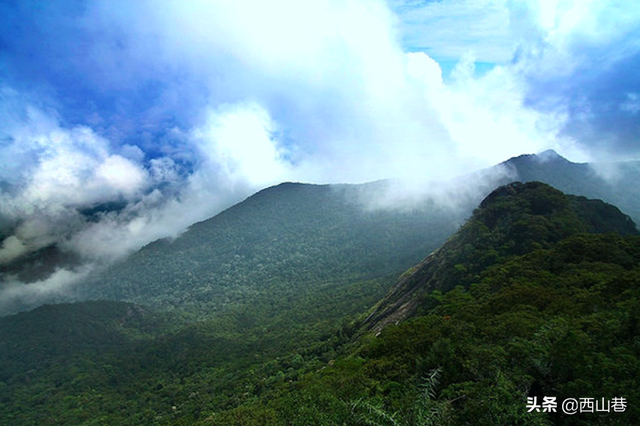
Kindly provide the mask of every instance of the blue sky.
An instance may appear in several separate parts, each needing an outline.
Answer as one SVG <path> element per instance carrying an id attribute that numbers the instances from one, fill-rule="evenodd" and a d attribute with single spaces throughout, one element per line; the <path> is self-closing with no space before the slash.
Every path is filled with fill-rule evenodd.
<path id="1" fill-rule="evenodd" d="M 176 0 L 50 1 L 1 0 L 0 11 L 0 227 L 4 229 L 0 243 L 0 264 L 52 243 L 81 254 L 89 261 L 113 260 L 153 240 L 175 234 L 261 188 L 287 180 L 314 182 L 363 182 L 397 176 L 422 183 L 486 167 L 516 155 L 553 148 L 574 161 L 640 159 L 640 6 L 628 1 L 568 0 L 366 0 L 180 1 Z M 81 211 L 113 201 L 125 207 L 88 220 Z M 55 282 L 70 281 L 67 274 Z"/>

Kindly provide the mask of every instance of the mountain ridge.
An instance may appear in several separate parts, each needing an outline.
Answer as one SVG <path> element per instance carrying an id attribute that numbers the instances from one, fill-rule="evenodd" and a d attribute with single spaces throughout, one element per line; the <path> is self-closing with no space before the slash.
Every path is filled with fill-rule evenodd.
<path id="1" fill-rule="evenodd" d="M 85 302 L 47 306 L 1 319 L 0 360 L 0 424 L 132 424 L 252 426 L 359 424 L 391 417 L 410 425 L 422 413 L 437 413 L 443 424 L 590 424 L 595 414 L 527 413 L 527 398 L 557 397 L 559 401 L 580 394 L 598 399 L 624 396 L 630 401 L 638 400 L 638 364 L 640 236 L 632 222 L 615 207 L 582 197 L 568 196 L 542 183 L 513 183 L 495 190 L 481 202 L 470 220 L 427 260 L 409 270 L 390 294 L 409 295 L 416 305 L 380 331 L 363 318 L 389 288 L 390 281 L 315 283 L 308 288 L 268 286 L 268 291 L 208 318 L 189 316 L 178 310 L 171 312 L 119 302 Z M 630 403 L 625 413 L 611 413 L 604 419 L 614 424 L 637 424 L 640 411 Z M 381 301 L 374 314 L 384 313 L 385 300 Z M 619 231 L 623 236 L 590 232 Z M 259 218 L 264 211 L 247 206 Z M 425 286 L 424 275 L 434 282 Z"/>
<path id="2" fill-rule="evenodd" d="M 303 291 L 311 287 L 333 282 L 350 282 L 378 277 L 404 269 L 423 257 L 424 251 L 430 251 L 454 229 L 455 223 L 450 223 L 450 216 L 428 214 L 436 207 L 427 204 L 417 211 L 364 210 L 360 203 L 360 186 L 285 183 L 261 191 L 210 219 L 194 224 L 174 240 L 162 240 L 152 243 L 106 272 L 103 279 L 86 286 L 88 293 L 84 298 L 103 298 L 164 305 L 202 307 L 215 310 L 268 291 L 280 291 L 290 285 Z"/>
<path id="3" fill-rule="evenodd" d="M 238 274 L 238 264 L 250 260 L 241 274 L 254 274 L 250 281 L 272 281 L 278 274 L 274 268 L 269 274 L 270 253 L 297 250 L 302 256 L 296 260 L 293 256 L 277 258 L 294 268 L 314 259 L 310 250 L 320 253 L 318 262 L 322 265 L 317 274 L 299 276 L 298 282 L 331 279 L 348 273 L 348 267 L 337 260 L 352 251 L 370 257 L 368 262 L 360 260 L 353 272 L 367 278 L 367 268 L 372 271 L 368 276 L 402 272 L 444 242 L 471 213 L 474 207 L 496 186 L 515 181 L 543 181 L 567 193 L 601 199 L 619 206 L 638 223 L 640 219 L 640 193 L 632 183 L 640 180 L 640 162 L 620 163 L 610 167 L 613 178 L 607 180 L 595 170 L 600 166 L 584 163 L 573 163 L 551 150 L 536 154 L 527 154 L 512 158 L 498 165 L 448 183 L 435 183 L 430 186 L 444 194 L 411 201 L 408 208 L 402 208 L 402 200 L 394 202 L 395 188 L 386 180 L 362 184 L 309 184 L 297 182 L 286 182 L 261 190 L 215 216 L 191 225 L 177 237 L 150 242 L 137 252 L 107 270 L 107 275 L 139 258 L 143 269 L 153 254 L 164 249 L 181 247 L 195 261 L 185 261 L 181 269 L 195 268 L 211 282 L 215 282 L 216 266 L 210 272 L 201 269 L 206 262 L 229 265 L 219 276 Z M 43 279 L 60 267 L 74 270 L 80 263 L 76 257 L 60 255 L 59 249 L 51 248 L 20 259 L 13 265 L 4 265 L 0 270 L 3 277 L 15 276 L 27 283 Z M 68 300 L 103 298 L 144 302 L 143 293 L 155 295 L 158 291 L 144 291 L 144 283 L 131 284 L 130 275 L 123 272 L 117 278 L 123 277 L 124 287 L 119 290 L 112 285 L 116 280 L 107 278 L 107 287 L 99 288 L 101 279 L 85 280 L 76 293 L 69 294 Z M 212 245 L 225 238 L 236 239 L 236 244 L 224 243 L 215 256 L 207 259 L 187 247 L 183 239 L 199 233 L 210 236 Z M 208 288 L 181 286 L 202 293 L 198 298 L 211 300 L 224 295 Z M 195 280 L 191 276 L 174 275 L 171 282 L 160 276 L 166 283 L 164 293 L 174 286 L 173 282 L 184 283 Z M 269 232 L 268 228 L 283 228 L 282 220 L 291 223 L 291 232 L 279 236 Z M 181 305 L 177 294 L 158 302 L 174 306 Z M 176 254 L 166 254 L 163 267 L 175 262 Z M 378 197 L 385 197 L 392 193 L 389 203 L 370 203 Z M 314 247 L 312 239 L 331 239 Z M 248 226 L 254 230 L 252 236 L 241 229 Z M 297 196 L 305 207 L 297 206 L 293 201 Z M 350 246 L 339 254 L 336 246 Z M 28 309 L 30 305 L 21 303 L 16 309 Z M 361 215 L 362 219 L 350 221 L 349 216 Z M 485 184 L 470 187 L 468 181 Z M 296 225 L 289 217 L 298 214 Z M 385 250 L 379 247 L 386 244 L 394 249 Z M 369 243 L 364 243 L 366 234 L 370 234 Z M 260 262 L 260 252 L 268 255 Z M 307 241 L 300 246 L 296 238 Z M 316 227 L 327 231 L 323 236 Z M 262 212 L 259 219 L 253 210 Z M 432 215 L 427 220 L 419 215 Z M 64 294 L 56 298 L 65 301 Z M 218 227 L 216 232 L 207 227 Z M 328 251 L 333 254 L 322 257 Z"/>
<path id="4" fill-rule="evenodd" d="M 379 332 L 387 325 L 401 321 L 411 316 L 418 310 L 420 301 L 426 293 L 434 291 L 450 291 L 455 285 L 470 286 L 480 271 L 508 257 L 524 254 L 533 248 L 549 248 L 557 241 L 578 233 L 615 233 L 621 235 L 639 235 L 635 223 L 615 206 L 603 202 L 565 194 L 545 184 L 538 182 L 513 182 L 496 189 L 483 200 L 465 225 L 442 246 L 430 254 L 426 258 L 403 274 L 378 306 L 365 320 L 366 326 Z M 483 246 L 497 247 L 487 254 L 480 251 Z M 505 241 L 518 241 L 507 246 Z"/>

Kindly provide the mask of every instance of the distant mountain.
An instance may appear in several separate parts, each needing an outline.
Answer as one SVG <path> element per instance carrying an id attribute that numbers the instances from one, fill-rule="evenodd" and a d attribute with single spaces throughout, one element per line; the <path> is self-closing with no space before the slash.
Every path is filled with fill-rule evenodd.
<path id="1" fill-rule="evenodd" d="M 640 219 L 640 192 L 636 184 L 640 179 L 640 162 L 589 164 L 572 163 L 551 150 L 540 154 L 519 156 L 493 167 L 453 181 L 432 184 L 426 193 L 435 188 L 440 195 L 405 205 L 394 200 L 395 188 L 388 180 L 361 185 L 313 185 L 289 183 L 266 189 L 211 219 L 194 225 L 174 241 L 163 240 L 152 243 L 81 288 L 78 299 L 104 299 L 126 300 L 165 306 L 194 308 L 204 312 L 245 303 L 270 292 L 304 292 L 306 288 L 361 280 L 401 272 L 440 245 L 467 219 L 476 205 L 495 187 L 515 181 L 542 181 L 567 193 L 600 199 L 618 206 L 638 223 Z M 54 245 L 0 267 L 0 280 L 12 275 L 27 283 L 43 279 L 60 267 L 74 268 L 80 264 L 77 256 L 62 252 Z M 28 308 L 28 303 L 14 306 L 13 311 Z M 120 206 L 100 206 L 99 211 Z M 379 199 L 391 200 L 380 205 Z M 88 217 L 96 212 L 87 211 Z"/>
<path id="2" fill-rule="evenodd" d="M 471 213 L 473 209 L 488 193 L 482 187 L 470 192 L 465 179 L 443 185 L 457 203 L 455 208 L 438 204 L 438 199 L 428 198 L 409 209 L 394 205 L 370 209 L 365 202 L 384 196 L 389 184 L 384 181 L 363 185 L 315 185 L 288 183 L 264 190 L 211 219 L 194 225 L 174 241 L 164 240 L 150 244 L 123 262 L 109 269 L 98 282 L 91 285 L 84 297 L 124 300 L 168 306 L 197 307 L 208 311 L 239 304 L 271 292 L 304 292 L 307 288 L 329 283 L 350 282 L 400 272 L 443 243 Z M 609 166 L 617 172 L 615 180 L 607 180 L 595 171 L 597 166 L 571 163 L 551 150 L 541 154 L 516 157 L 496 167 L 511 172 L 497 180 L 503 184 L 516 180 L 545 182 L 569 193 L 599 198 L 624 206 L 623 211 L 640 218 L 640 192 L 632 184 L 640 180 L 640 163 L 625 163 Z M 485 180 L 501 174 L 495 170 L 480 172 Z"/>
<path id="3" fill-rule="evenodd" d="M 490 266 L 537 249 L 548 249 L 569 236 L 581 233 L 615 233 L 621 235 L 639 235 L 634 222 L 616 207 L 600 201 L 565 194 L 545 184 L 538 182 L 521 183 L 515 182 L 496 189 L 487 196 L 466 224 L 442 246 L 404 274 L 386 297 L 366 321 L 369 328 L 382 329 L 385 325 L 405 319 L 420 311 L 426 294 L 435 291 L 449 291 L 458 285 L 467 287 L 478 280 L 479 274 Z"/>
<path id="4" fill-rule="evenodd" d="M 572 163 L 551 149 L 536 155 L 523 155 L 512 158 L 496 167 L 505 167 L 514 173 L 508 178 L 500 180 L 499 184 L 505 184 L 511 181 L 520 181 L 524 182 L 535 181 L 544 182 L 565 193 L 603 200 L 618 207 L 632 218 L 636 224 L 640 223 L 640 188 L 638 184 L 640 180 L 640 161 L 636 161 L 601 163 Z"/>
<path id="5" fill-rule="evenodd" d="M 150 244 L 124 261 L 111 267 L 96 281 L 87 286 L 84 298 L 103 298 L 132 301 L 163 306 L 186 307 L 209 312 L 249 302 L 257 298 L 297 297 L 311 288 L 376 278 L 406 269 L 444 241 L 463 220 L 464 211 L 455 212 L 426 202 L 411 209 L 368 209 L 363 203 L 363 194 L 377 191 L 384 183 L 361 185 L 317 185 L 286 183 L 259 192 L 209 220 L 195 224 L 174 240 L 161 240 Z"/>
<path id="6" fill-rule="evenodd" d="M 208 319 L 180 310 L 168 312 L 121 302 L 87 302 L 46 306 L 0 319 L 0 425 L 96 424 L 246 426 L 361 424 L 541 425 L 558 424 L 639 424 L 640 409 L 632 403 L 640 398 L 640 355 L 637 342 L 640 335 L 640 237 L 633 222 L 615 207 L 602 202 L 564 194 L 542 183 L 514 183 L 498 188 L 483 200 L 468 222 L 439 249 L 400 278 L 394 288 L 377 304 L 375 294 L 389 287 L 389 276 L 381 280 L 295 283 L 284 268 L 282 282 L 264 282 L 265 290 L 259 294 L 260 282 L 239 284 L 229 280 L 225 295 L 232 306 L 217 306 L 218 314 Z M 196 266 L 214 251 L 196 237 L 209 242 L 213 234 L 224 243 L 222 229 L 243 236 L 240 245 L 259 232 L 250 222 L 270 215 L 269 210 L 296 212 L 291 217 L 311 214 L 311 221 L 324 229 L 321 217 L 298 199 L 318 200 L 318 190 L 345 214 L 344 200 L 332 193 L 335 188 L 290 184 L 266 190 L 230 210 L 233 214 L 201 223 L 187 240 L 151 244 L 148 267 L 159 267 L 166 261 L 164 275 L 183 278 L 171 269 L 193 255 Z M 596 401 L 618 401 L 618 411 L 564 414 L 561 403 L 568 398 L 592 398 Z M 527 405 L 556 397 L 557 412 L 529 411 Z M 279 238 L 312 243 L 280 229 Z M 291 232 L 305 228 L 302 218 L 293 222 Z M 362 264 L 356 257 L 345 260 L 357 270 Z M 346 214 L 343 220 L 352 225 L 363 222 Z M 176 297 L 186 291 L 175 279 Z M 184 306 L 199 308 L 185 294 Z M 167 299 L 167 291 L 160 292 L 155 304 Z M 349 187 L 341 187 L 349 200 L 354 194 Z M 296 249 L 302 256 L 308 248 L 300 244 Z M 163 252 L 177 243 L 180 250 Z"/>

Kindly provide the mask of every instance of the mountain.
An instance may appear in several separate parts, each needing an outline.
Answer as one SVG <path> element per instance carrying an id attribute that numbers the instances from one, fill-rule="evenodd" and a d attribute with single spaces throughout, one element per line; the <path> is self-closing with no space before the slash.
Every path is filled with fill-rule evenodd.
<path id="1" fill-rule="evenodd" d="M 569 236 L 581 233 L 615 233 L 621 235 L 639 235 L 634 222 L 616 207 L 597 200 L 567 195 L 545 184 L 538 182 L 521 183 L 515 182 L 496 189 L 486 197 L 464 226 L 441 247 L 403 275 L 387 296 L 366 321 L 369 327 L 379 330 L 386 325 L 405 319 L 415 314 L 427 293 L 435 291 L 449 291 L 458 285 L 467 287 L 474 282 L 482 271 L 493 265 L 537 249 L 548 249 Z"/>
<path id="2" fill-rule="evenodd" d="M 505 184 L 511 181 L 538 181 L 546 183 L 568 194 L 578 195 L 602 200 L 617 206 L 637 223 L 640 223 L 640 191 L 637 184 L 640 180 L 640 161 L 612 162 L 574 163 L 562 157 L 552 150 L 548 150 L 536 155 L 523 155 L 512 158 L 497 166 L 513 171 L 509 179 L 502 179 L 500 183 Z"/>
<path id="3" fill-rule="evenodd" d="M 376 424 L 393 415 L 397 424 L 423 424 L 417 419 L 432 419 L 424 424 L 530 424 L 536 425 L 637 424 L 640 420 L 640 410 L 629 403 L 639 397 L 640 376 L 640 236 L 628 217 L 609 204 L 564 194 L 542 183 L 515 183 L 496 189 L 482 202 L 469 221 L 436 252 L 408 271 L 363 322 L 363 328 L 378 336 L 373 339 L 366 331 L 349 355 L 360 360 L 357 364 L 341 360 L 331 373 L 316 375 L 306 389 L 326 386 L 337 392 L 328 375 L 339 376 L 343 382 L 362 380 L 382 391 L 369 393 L 364 389 L 351 389 L 352 394 L 364 395 L 345 416 Z M 557 410 L 527 409 L 546 400 L 557 402 Z M 581 403 L 574 412 L 565 409 L 562 402 L 573 399 Z M 598 401 L 601 410 L 588 410 L 588 401 Z"/>
<path id="4" fill-rule="evenodd" d="M 211 219 L 195 224 L 173 241 L 163 240 L 150 244 L 129 258 L 106 271 L 99 280 L 87 286 L 83 299 L 105 298 L 209 312 L 213 312 L 263 299 L 269 294 L 287 299 L 324 286 L 333 286 L 400 273 L 440 245 L 471 215 L 473 209 L 488 193 L 489 186 L 469 185 L 469 181 L 497 181 L 505 184 L 517 179 L 546 182 L 567 193 L 598 198 L 625 206 L 623 211 L 640 219 L 640 192 L 633 185 L 640 177 L 640 163 L 619 163 L 608 168 L 616 171 L 616 178 L 607 180 L 597 171 L 604 166 L 572 163 L 551 150 L 537 155 L 526 155 L 513 158 L 493 169 L 479 172 L 464 180 L 440 184 L 445 196 L 425 198 L 409 207 L 394 204 L 372 207 L 379 198 L 385 198 L 393 188 L 387 180 L 361 185 L 315 185 L 287 183 L 263 190 Z M 456 200 L 444 204 L 443 199 Z"/>
<path id="5" fill-rule="evenodd" d="M 638 424 L 640 411 L 632 402 L 640 399 L 640 353 L 637 345 L 640 327 L 640 238 L 633 223 L 618 209 L 602 202 L 566 195 L 542 183 L 513 183 L 493 191 L 475 210 L 470 220 L 427 260 L 409 269 L 381 301 L 375 294 L 388 288 L 390 278 L 312 287 L 303 292 L 298 286 L 290 293 L 267 293 L 219 311 L 217 315 L 192 317 L 181 310 L 163 311 L 122 302 L 87 302 L 46 306 L 0 319 L 0 425 L 55 424 L 208 425 L 255 425 L 412 424 L 484 425 L 507 424 Z M 627 400 L 623 411 L 563 414 L 560 403 L 567 398 L 619 399 Z M 547 397 L 557 398 L 558 412 L 527 412 L 527 398 Z M 286 185 L 282 190 L 316 191 L 304 185 Z M 246 209 L 264 212 L 260 199 Z M 261 196 L 271 200 L 278 198 L 266 191 Z M 412 304 L 395 304 L 402 298 Z"/>
<path id="6" fill-rule="evenodd" d="M 0 318 L 0 382 L 17 379 L 12 376 L 12 372 L 19 371 L 25 372 L 56 363 L 64 363 L 75 357 L 96 351 L 100 352 L 127 345 L 129 341 L 146 335 L 151 336 L 161 323 L 159 316 L 138 306 L 122 302 L 94 301 L 75 304 L 67 304 L 45 305 L 32 311 Z"/>
<path id="7" fill-rule="evenodd" d="M 376 191 L 381 182 L 367 185 L 317 185 L 286 183 L 259 192 L 209 220 L 195 224 L 174 240 L 161 240 L 148 245 L 124 261 L 106 270 L 97 281 L 86 286 L 85 298 L 105 298 L 171 307 L 181 307 L 202 312 L 213 312 L 267 298 L 282 300 L 295 299 L 315 289 L 383 277 L 405 269 L 435 248 L 457 227 L 461 213 L 426 202 L 411 209 L 370 209 L 362 198 L 368 193 Z"/>
<path id="8" fill-rule="evenodd" d="M 331 285 L 399 273 L 437 247 L 467 219 L 476 205 L 495 187 L 514 181 L 539 181 L 547 183 L 567 193 L 601 199 L 618 206 L 636 221 L 640 222 L 640 193 L 635 186 L 640 179 L 640 162 L 579 164 L 570 162 L 551 150 L 540 154 L 516 157 L 492 168 L 452 181 L 431 184 L 426 192 L 430 194 L 435 190 L 438 196 L 427 195 L 422 201 L 397 199 L 396 191 L 402 193 L 402 188 L 385 181 L 361 185 L 309 185 L 289 183 L 266 189 L 211 219 L 194 225 L 174 241 L 163 240 L 152 243 L 81 288 L 78 295 L 58 295 L 56 300 L 108 299 L 125 300 L 210 312 L 244 303 L 267 293 L 287 293 L 294 287 L 298 293 L 319 285 Z M 5 281 L 12 276 L 28 284 L 46 278 L 60 267 L 71 269 L 79 267 L 80 258 L 51 245 L 0 267 L 0 280 Z M 2 314 L 35 307 L 23 300 L 13 304 L 5 302 Z M 82 212 L 89 219 L 100 212 L 120 209 L 121 205 L 106 205 Z"/>
<path id="9" fill-rule="evenodd" d="M 566 195 L 542 183 L 515 183 L 497 189 L 484 200 L 466 225 L 428 259 L 408 271 L 368 316 L 356 320 L 352 326 L 361 329 L 351 341 L 341 346 L 334 360 L 253 403 L 220 413 L 209 424 L 256 424 L 485 425 L 519 424 L 536 425 L 637 424 L 640 420 L 640 410 L 630 402 L 640 398 L 640 352 L 637 345 L 640 334 L 640 238 L 634 224 L 616 208 L 602 202 Z M 573 412 L 564 405 L 565 400 L 581 402 Z"/>

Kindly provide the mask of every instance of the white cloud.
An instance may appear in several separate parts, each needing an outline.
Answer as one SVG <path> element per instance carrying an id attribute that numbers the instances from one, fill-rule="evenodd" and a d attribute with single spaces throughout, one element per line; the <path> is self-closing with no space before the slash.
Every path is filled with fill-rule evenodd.
<path id="1" fill-rule="evenodd" d="M 130 196 L 134 194 L 144 187 L 147 179 L 147 174 L 142 168 L 128 160 L 118 155 L 110 155 L 99 165 L 95 171 L 96 186 L 109 188 L 125 196 Z"/>
<path id="2" fill-rule="evenodd" d="M 18 170 L 23 169 L 30 171 L 30 175 L 22 175 L 22 182 L 14 182 L 24 187 L 21 194 L 22 203 L 37 208 L 50 208 L 61 204 L 66 205 L 74 204 L 81 205 L 104 201 L 120 195 L 128 197 L 144 189 L 147 177 L 140 166 L 132 161 L 118 155 L 110 155 L 108 142 L 88 127 L 80 126 L 69 129 L 61 128 L 54 119 L 31 107 L 27 107 L 29 118 L 8 131 L 10 143 L 3 145 L 0 149 L 1 156 L 14 159 L 13 167 Z M 24 155 L 13 155 L 19 151 Z"/>
<path id="3" fill-rule="evenodd" d="M 148 72 L 168 86 L 164 99 L 172 109 L 184 87 L 198 86 L 208 100 L 187 129 L 174 128 L 168 134 L 181 141 L 180 150 L 168 149 L 163 156 L 145 161 L 145 153 L 132 143 L 119 147 L 87 126 L 61 127 L 54 113 L 23 105 L 27 118 L 14 116 L 7 132 L 12 142 L 3 148 L 5 154 L 22 160 L 29 172 L 13 186 L 15 194 L 3 194 L 2 214 L 21 220 L 21 229 L 37 229 L 35 219 L 47 225 L 19 240 L 32 251 L 52 242 L 45 235 L 53 233 L 61 237 L 65 247 L 95 259 L 103 256 L 112 260 L 156 238 L 174 235 L 190 224 L 260 188 L 286 179 L 319 182 L 361 182 L 390 177 L 423 182 L 452 176 L 504 160 L 507 156 L 539 150 L 553 144 L 557 116 L 546 117 L 525 108 L 519 79 L 506 68 L 498 68 L 479 80 L 473 76 L 473 60 L 460 63 L 454 83 L 444 84 L 439 64 L 425 53 L 406 53 L 400 48 L 395 19 L 383 2 L 348 1 L 344 2 L 319 1 L 306 4 L 284 0 L 266 4 L 251 2 L 151 2 L 90 4 L 85 20 L 91 31 L 103 31 L 106 38 L 117 36 L 121 44 L 99 43 L 89 46 L 87 56 L 96 60 L 103 74 L 119 63 L 118 79 L 101 81 L 115 89 L 149 79 Z M 97 221 L 87 223 L 75 209 L 122 198 L 129 203 L 121 211 L 100 214 Z M 453 16 L 469 16 L 465 8 L 476 10 L 485 3 L 460 2 L 453 5 Z M 177 164 L 187 157 L 194 168 L 181 170 Z M 60 225 L 72 222 L 72 229 Z"/>
<path id="4" fill-rule="evenodd" d="M 511 71 L 522 76 L 527 87 L 529 107 L 542 111 L 565 115 L 565 123 L 562 133 L 575 139 L 574 145 L 588 156 L 611 160 L 640 154 L 636 141 L 639 120 L 626 94 L 636 92 L 640 82 L 635 70 L 640 59 L 640 8 L 627 1 L 590 0 L 586 1 L 562 0 L 548 2 L 540 0 L 514 2 L 511 8 L 511 18 L 514 34 L 518 34 L 521 40 L 518 55 Z"/>
<path id="5" fill-rule="evenodd" d="M 216 170 L 223 179 L 235 182 L 245 181 L 252 187 L 259 187 L 280 182 L 291 175 L 288 164 L 285 159 L 286 153 L 275 138 L 275 125 L 265 110 L 256 104 L 228 106 L 217 111 L 210 111 L 203 126 L 193 130 L 192 136 L 206 162 L 205 166 Z"/>
<path id="6" fill-rule="evenodd" d="M 159 184 L 165 182 L 173 182 L 179 180 L 179 173 L 174 160 L 168 157 L 153 158 L 149 162 L 149 172 L 155 184 Z"/>
<path id="7" fill-rule="evenodd" d="M 67 297 L 73 290 L 74 286 L 87 277 L 91 270 L 91 267 L 85 267 L 75 271 L 64 269 L 58 269 L 46 279 L 28 284 L 27 285 L 11 277 L 0 286 L 0 315 L 5 315 L 13 313 L 17 311 L 34 307 L 45 302 L 50 301 L 54 298 Z"/>
<path id="8" fill-rule="evenodd" d="M 186 90 L 187 99 L 206 98 L 190 127 L 181 130 L 191 137 L 222 130 L 220 119 L 221 108 L 247 109 L 247 105 L 259 105 L 269 122 L 255 125 L 256 112 L 242 116 L 250 122 L 244 132 L 254 129 L 265 134 L 263 141 L 274 139 L 272 128 L 277 129 L 277 144 L 261 143 L 261 147 L 277 146 L 295 166 L 294 177 L 300 180 L 359 182 L 389 177 L 433 178 L 468 170 L 469 165 L 483 166 L 505 159 L 508 155 L 548 148 L 563 115 L 556 113 L 548 117 L 525 108 L 523 83 L 512 67 L 505 66 L 486 79 L 475 81 L 474 75 L 457 76 L 457 86 L 443 83 L 440 66 L 426 54 L 406 55 L 401 46 L 399 30 L 414 18 L 424 24 L 419 33 L 451 47 L 467 46 L 448 55 L 457 59 L 466 54 L 467 70 L 473 70 L 473 61 L 509 61 L 518 41 L 512 38 L 509 4 L 505 1 L 473 0 L 430 2 L 422 6 L 407 8 L 401 26 L 383 1 L 331 1 L 297 2 L 280 0 L 263 4 L 249 1 L 225 2 L 150 2 L 93 4 L 89 9 L 87 21 L 109 33 L 111 27 L 120 28 L 118 50 L 104 42 L 91 54 L 100 57 L 122 56 L 133 79 L 146 66 L 168 87 L 164 101 L 177 110 L 175 92 Z M 219 165 L 234 173 L 246 175 L 249 182 L 270 182 L 291 174 L 290 167 L 272 159 L 282 153 L 264 152 L 265 164 L 249 166 L 254 151 L 239 152 L 243 144 L 217 145 L 217 154 L 227 158 Z M 240 126 L 233 125 L 228 111 L 225 126 L 235 126 L 223 139 L 240 137 Z M 133 25 L 136 16 L 145 16 L 144 22 Z M 488 46 L 498 46 L 499 52 L 490 52 Z M 198 94 L 184 87 L 198 87 Z M 510 149 L 500 155 L 499 148 Z M 444 34 L 442 28 L 454 29 Z"/>
<path id="9" fill-rule="evenodd" d="M 130 121 L 104 123 L 105 118 L 92 115 L 86 124 L 100 127 L 63 125 L 56 112 L 42 107 L 7 87 L 0 89 L 0 155 L 15 161 L 0 164 L 0 178 L 9 185 L 0 194 L 0 217 L 13 228 L 0 249 L 0 262 L 56 242 L 64 249 L 83 254 L 91 262 L 116 259 L 157 238 L 176 235 L 196 220 L 203 220 L 262 187 L 285 180 L 319 182 L 360 182 L 399 177 L 414 184 L 415 194 L 423 194 L 424 182 L 445 179 L 505 160 L 511 156 L 554 148 L 561 153 L 580 153 L 576 140 L 558 135 L 567 121 L 568 110 L 558 107 L 546 112 L 528 107 L 531 75 L 562 75 L 591 60 L 576 53 L 581 42 L 612 43 L 633 26 L 633 18 L 617 19 L 604 2 L 455 0 L 414 5 L 394 3 L 402 22 L 380 1 L 349 0 L 341 1 L 164 1 L 88 3 L 78 30 L 87 40 L 84 63 L 97 67 L 85 77 L 99 92 L 126 99 L 140 87 L 159 87 L 158 103 L 147 108 L 139 139 L 131 138 L 124 144 L 108 134 L 126 134 Z M 127 203 L 120 210 L 98 213 L 89 222 L 77 210 L 114 200 Z M 460 61 L 445 83 L 438 59 Z M 618 108 L 629 113 L 637 113 L 635 92 Z M 476 62 L 500 63 L 478 78 Z M 427 52 L 406 52 L 400 41 L 425 48 Z M 166 126 L 159 117 L 180 116 L 181 120 Z M 622 56 L 629 43 L 611 53 Z M 552 104 L 558 100 L 550 95 L 544 101 Z M 590 105 L 586 101 L 584 110 L 587 121 Z"/>
<path id="10" fill-rule="evenodd" d="M 520 38 L 521 58 L 521 67 L 526 67 L 540 79 L 550 79 L 562 77 L 571 77 L 580 70 L 597 73 L 605 71 L 616 64 L 620 60 L 631 55 L 640 49 L 640 42 L 637 38 L 638 24 L 640 17 L 640 9 L 623 0 L 528 0 L 515 3 L 511 10 L 512 32 Z"/>
<path id="11" fill-rule="evenodd" d="M 0 249 L 0 262 L 6 263 L 22 255 L 56 243 L 64 250 L 74 252 L 91 262 L 112 261 L 156 239 L 174 236 L 196 221 L 204 219 L 266 185 L 278 182 L 288 176 L 289 170 L 284 151 L 275 138 L 275 126 L 266 111 L 255 104 L 242 104 L 210 111 L 204 124 L 187 135 L 186 140 L 198 157 L 196 168 L 185 175 L 180 174 L 175 162 L 169 157 L 153 158 L 145 166 L 139 162 L 138 148 L 129 146 L 123 151 L 129 158 L 113 153 L 109 142 L 86 127 L 63 128 L 41 111 L 29 108 L 42 124 L 29 127 L 35 120 L 16 126 L 7 138 L 11 143 L 2 148 L 6 154 L 20 146 L 32 163 L 22 165 L 31 168 L 31 173 L 15 181 L 10 191 L 1 193 L 0 214 L 14 223 L 14 227 Z M 78 209 L 122 199 L 128 202 L 121 210 L 100 213 L 89 222 Z M 143 190 L 159 184 L 165 185 L 145 194 Z"/>

